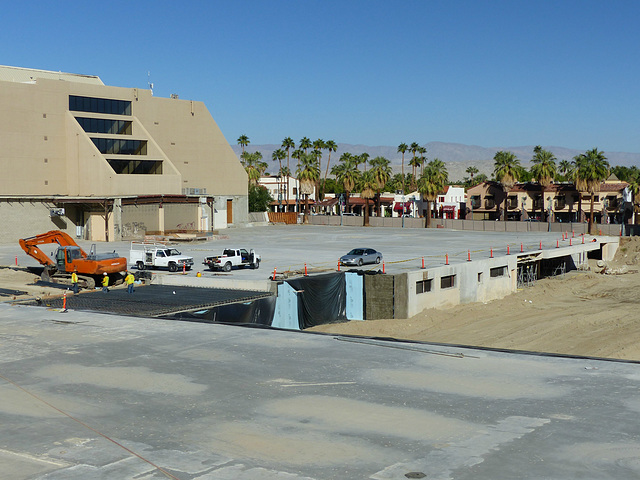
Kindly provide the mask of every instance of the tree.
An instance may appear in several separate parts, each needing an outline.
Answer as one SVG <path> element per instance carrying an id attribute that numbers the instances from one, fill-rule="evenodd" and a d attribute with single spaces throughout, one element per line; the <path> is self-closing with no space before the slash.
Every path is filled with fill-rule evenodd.
<path id="1" fill-rule="evenodd" d="M 336 176 L 336 180 L 342 185 L 345 191 L 346 201 L 345 210 L 349 212 L 349 199 L 350 193 L 354 191 L 354 189 L 358 182 L 360 173 L 354 160 L 354 156 L 347 152 L 346 152 L 340 156 L 340 163 L 332 168 L 331 173 Z"/>
<path id="2" fill-rule="evenodd" d="M 534 164 L 531 169 L 531 172 L 541 186 L 542 194 L 542 210 L 544 213 L 544 202 L 545 192 L 548 187 L 553 181 L 557 174 L 557 170 L 555 161 L 556 159 L 552 152 L 545 150 L 540 146 L 536 146 L 534 149 L 534 155 L 531 162 Z M 546 221 L 551 222 L 551 217 L 549 214 Z"/>
<path id="3" fill-rule="evenodd" d="M 391 177 L 391 169 L 389 160 L 384 157 L 379 156 L 372 159 L 370 163 L 371 167 L 370 171 L 374 178 L 377 187 L 375 187 L 377 200 L 377 215 L 382 217 L 381 213 L 380 196 L 386 185 Z"/>
<path id="4" fill-rule="evenodd" d="M 270 204 L 273 200 L 267 188 L 263 186 L 259 185 L 250 185 L 248 190 L 249 212 L 263 212 L 269 209 Z"/>
<path id="5" fill-rule="evenodd" d="M 576 188 L 580 191 L 585 191 L 591 194 L 590 203 L 589 233 L 594 235 L 594 221 L 593 217 L 594 211 L 594 194 L 600 190 L 600 185 L 609 175 L 610 171 L 610 167 L 603 152 L 595 148 L 575 157 L 574 156 L 575 168 L 575 176 Z"/>
<path id="6" fill-rule="evenodd" d="M 277 149 L 272 152 L 272 160 L 274 161 L 278 161 L 279 163 L 278 175 L 281 176 L 282 174 L 282 161 L 286 156 L 286 154 L 284 150 L 280 149 Z"/>
<path id="7" fill-rule="evenodd" d="M 287 176 L 286 189 L 286 200 L 288 204 L 289 197 L 288 199 L 289 190 L 289 176 L 291 175 L 290 164 L 290 150 L 295 148 L 295 143 L 291 137 L 285 137 L 282 143 L 281 147 L 286 150 L 287 156 L 287 170 L 290 172 Z"/>
<path id="8" fill-rule="evenodd" d="M 297 171 L 297 176 L 300 183 L 300 188 L 301 192 L 305 197 L 305 204 L 304 223 L 308 223 L 309 207 L 309 196 L 313 191 L 314 187 L 319 179 L 320 173 L 316 156 L 312 154 L 302 152 L 299 159 Z"/>
<path id="9" fill-rule="evenodd" d="M 312 147 L 312 143 L 310 139 L 306 137 L 304 137 L 300 140 L 299 147 L 299 148 L 303 150 L 306 154 L 308 150 L 308 149 Z"/>
<path id="10" fill-rule="evenodd" d="M 427 150 L 426 147 L 421 146 L 418 148 L 419 158 L 420 159 L 419 163 L 421 170 L 421 176 L 424 172 L 424 165 L 425 163 Z"/>
<path id="11" fill-rule="evenodd" d="M 375 197 L 376 189 L 378 185 L 372 170 L 366 171 L 361 175 L 361 183 L 360 187 L 361 191 L 361 198 L 365 200 L 364 209 L 364 217 L 363 226 L 369 226 L 369 199 Z"/>
<path id="12" fill-rule="evenodd" d="M 243 134 L 237 139 L 237 143 L 242 146 L 242 151 L 243 155 L 245 151 L 245 147 L 249 144 L 250 144 L 250 141 L 248 137 L 248 136 Z"/>
<path id="13" fill-rule="evenodd" d="M 243 156 L 245 160 L 245 167 L 250 185 L 257 185 L 261 175 L 262 175 L 263 171 L 261 171 L 263 167 L 261 160 L 262 160 L 262 154 L 259 152 L 248 153 L 250 152 L 244 152 Z"/>
<path id="14" fill-rule="evenodd" d="M 323 191 L 326 191 L 325 186 L 327 178 L 329 172 L 329 168 L 331 157 L 331 152 L 335 152 L 337 149 L 337 144 L 332 140 L 327 140 L 324 147 L 328 152 L 328 158 L 323 184 Z"/>
<path id="15" fill-rule="evenodd" d="M 405 175 L 404 170 L 404 156 L 409 147 L 404 143 L 401 143 L 397 148 L 397 152 L 402 154 L 401 172 L 402 176 L 402 194 L 405 195 L 405 188 L 404 179 Z"/>
<path id="16" fill-rule="evenodd" d="M 425 226 L 427 228 L 430 226 L 432 203 L 436 200 L 439 193 L 443 191 L 447 183 L 448 175 L 445 164 L 441 161 L 437 159 L 433 159 L 425 168 L 417 184 L 418 190 L 422 196 L 428 203 Z"/>
<path id="17" fill-rule="evenodd" d="M 473 180 L 475 174 L 479 173 L 479 170 L 474 166 L 469 166 L 465 171 L 466 173 L 470 175 L 470 186 L 472 186 L 474 185 Z"/>
<path id="18" fill-rule="evenodd" d="M 562 179 L 565 180 L 569 177 L 571 176 L 572 169 L 572 165 L 570 161 L 566 160 L 562 160 L 559 162 L 558 169 L 558 173 L 562 174 Z"/>
<path id="19" fill-rule="evenodd" d="M 506 151 L 498 151 L 494 156 L 494 175 L 497 181 L 501 183 L 505 192 L 504 207 L 504 213 L 503 220 L 507 221 L 507 194 L 518 180 L 521 167 L 519 159 L 512 152 Z"/>

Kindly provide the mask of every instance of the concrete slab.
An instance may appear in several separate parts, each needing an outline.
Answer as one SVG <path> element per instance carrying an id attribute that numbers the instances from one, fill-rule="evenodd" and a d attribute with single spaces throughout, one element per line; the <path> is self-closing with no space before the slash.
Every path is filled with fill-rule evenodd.
<path id="1" fill-rule="evenodd" d="M 401 479 L 412 478 L 472 480 L 564 478 L 601 479 L 640 478 L 639 365 L 593 359 L 530 355 L 447 346 L 325 336 L 307 333 L 168 321 L 73 311 L 63 314 L 53 310 L 0 304 L 0 457 L 3 478 L 18 480 L 110 478 L 127 479 L 370 479 Z"/>
<path id="2" fill-rule="evenodd" d="M 555 248 L 557 239 L 562 246 L 568 246 L 570 239 L 562 240 L 561 233 L 529 232 L 462 231 L 445 229 L 327 226 L 303 225 L 270 225 L 266 226 L 227 229 L 222 232 L 223 239 L 180 244 L 176 247 L 183 253 L 194 256 L 195 268 L 186 275 L 195 278 L 197 270 L 201 272 L 203 278 L 246 280 L 265 280 L 274 272 L 296 271 L 302 272 L 306 263 L 310 273 L 337 269 L 338 258 L 356 247 L 371 247 L 383 253 L 386 272 L 394 274 L 420 269 L 423 256 L 427 268 L 444 264 L 446 254 L 450 263 L 465 262 L 469 250 L 474 254 L 474 258 L 489 257 L 491 248 L 496 256 L 504 254 L 508 245 L 514 250 L 522 244 L 526 250 L 538 250 L 541 241 L 544 249 Z M 221 253 L 224 247 L 255 248 L 263 258 L 259 269 L 234 270 L 230 273 L 211 272 L 201 264 L 206 256 Z M 0 265 L 13 265 L 16 257 L 20 266 L 38 266 L 37 262 L 26 255 L 17 243 L 13 245 L 0 245 Z M 97 245 L 97 252 L 114 251 L 128 258 L 130 242 L 111 242 Z M 171 274 L 167 271 L 155 270 L 156 275 L 182 276 L 181 272 Z M 78 242 L 88 251 L 91 242 Z M 490 228 L 496 222 L 482 222 Z M 374 270 L 381 267 L 368 266 Z M 51 253 L 56 249 L 51 245 Z"/>

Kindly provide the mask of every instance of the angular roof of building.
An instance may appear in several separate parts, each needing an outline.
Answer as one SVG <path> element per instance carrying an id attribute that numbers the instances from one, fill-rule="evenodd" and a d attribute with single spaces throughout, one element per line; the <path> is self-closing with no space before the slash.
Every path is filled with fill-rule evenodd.
<path id="1" fill-rule="evenodd" d="M 105 85 L 98 76 L 58 72 L 0 65 L 0 81 L 23 83 L 33 83 L 38 79 L 43 79 L 60 80 L 64 81 L 97 85 Z"/>

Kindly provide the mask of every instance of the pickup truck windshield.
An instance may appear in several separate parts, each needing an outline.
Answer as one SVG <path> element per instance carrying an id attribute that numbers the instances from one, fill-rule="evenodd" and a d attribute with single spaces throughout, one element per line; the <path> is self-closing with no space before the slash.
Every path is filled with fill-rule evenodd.
<path id="1" fill-rule="evenodd" d="M 177 249 L 170 249 L 168 255 L 169 256 L 177 256 L 181 255 L 181 251 L 180 253 Z"/>

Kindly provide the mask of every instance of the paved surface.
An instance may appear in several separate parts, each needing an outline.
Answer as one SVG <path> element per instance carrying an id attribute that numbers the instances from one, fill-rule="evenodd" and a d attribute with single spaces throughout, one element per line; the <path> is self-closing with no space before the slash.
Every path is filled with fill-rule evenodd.
<path id="1" fill-rule="evenodd" d="M 272 293 L 241 290 L 184 287 L 179 286 L 145 285 L 136 287 L 133 294 L 129 294 L 124 286 L 117 288 L 111 288 L 109 292 L 103 292 L 99 289 L 95 291 L 83 291 L 78 295 L 69 294 L 66 298 L 66 305 L 67 309 L 96 311 L 146 317 L 156 317 L 176 312 L 190 311 L 234 303 L 246 302 L 272 295 Z M 30 305 L 62 309 L 65 299 L 58 297 L 27 301 Z"/>
<path id="2" fill-rule="evenodd" d="M 356 247 L 369 247 L 383 252 L 386 273 L 399 273 L 420 268 L 424 257 L 426 267 L 443 265 L 448 254 L 450 263 L 465 262 L 470 250 L 473 258 L 488 258 L 492 248 L 495 256 L 505 254 L 509 244 L 512 254 L 522 246 L 526 250 L 539 250 L 541 241 L 544 248 L 556 248 L 556 241 L 565 246 L 569 244 L 569 240 L 562 241 L 557 233 L 528 232 L 520 233 L 459 231 L 444 229 L 433 229 L 338 227 L 303 225 L 270 225 L 242 228 L 231 228 L 220 231 L 222 239 L 177 244 L 177 248 L 183 253 L 194 257 L 194 269 L 187 274 L 194 277 L 198 270 L 206 277 L 212 276 L 221 278 L 227 276 L 238 279 L 263 280 L 271 276 L 275 267 L 278 274 L 287 271 L 303 272 L 306 262 L 309 273 L 336 270 L 339 257 Z M 225 247 L 253 248 L 263 259 L 259 270 L 234 270 L 230 273 L 212 273 L 202 263 L 206 256 L 221 254 Z M 14 265 L 16 255 L 20 266 L 38 266 L 37 262 L 25 254 L 16 241 L 15 245 L 0 245 L 0 265 Z M 97 243 L 98 254 L 114 250 L 124 257 L 129 257 L 130 242 Z M 88 252 L 92 242 L 79 242 Z M 47 253 L 55 252 L 55 245 L 43 250 Z M 365 268 L 381 268 L 381 266 L 365 266 Z M 170 274 L 157 270 L 153 271 L 159 274 Z"/>
<path id="3" fill-rule="evenodd" d="M 473 480 L 520 479 L 640 479 L 640 364 L 503 353 L 446 346 L 344 338 L 306 333 L 137 318 L 71 311 L 65 314 L 41 308 L 0 305 L 0 477 L 14 480 L 99 479 L 229 479 L 402 479 L 411 478 Z"/>

